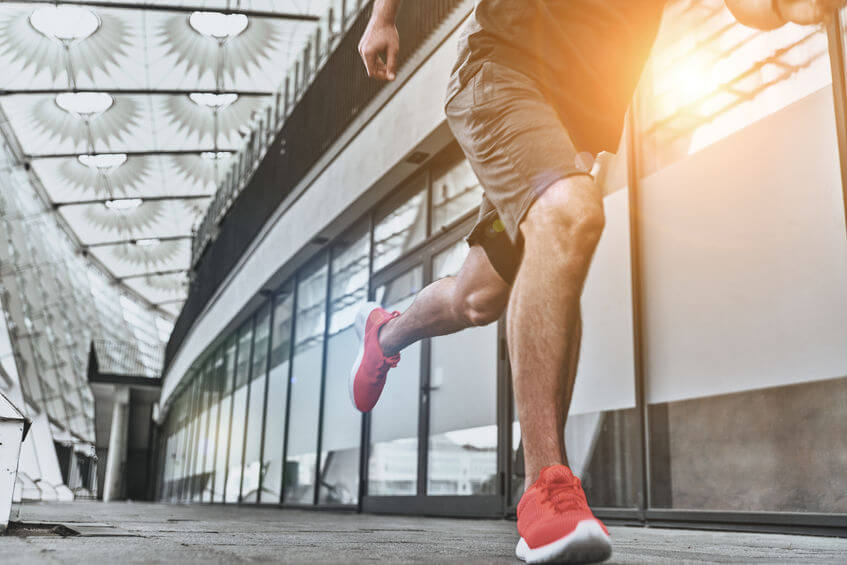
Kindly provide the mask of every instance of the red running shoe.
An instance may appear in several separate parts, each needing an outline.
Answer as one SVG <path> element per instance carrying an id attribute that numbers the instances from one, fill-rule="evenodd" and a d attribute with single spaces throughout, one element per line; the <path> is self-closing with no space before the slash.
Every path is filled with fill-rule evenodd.
<path id="1" fill-rule="evenodd" d="M 349 391 L 351 400 L 356 409 L 362 412 L 367 412 L 373 409 L 379 398 L 384 387 L 388 370 L 396 366 L 400 359 L 400 354 L 388 357 L 384 355 L 378 341 L 379 329 L 390 320 L 400 315 L 399 311 L 390 313 L 374 302 L 368 302 L 362 306 L 356 316 L 356 329 L 359 336 L 362 341 L 358 355 L 348 380 Z"/>
<path id="2" fill-rule="evenodd" d="M 603 561 L 611 556 L 611 544 L 608 532 L 603 524 L 595 518 L 589 507 L 579 479 L 575 477 L 567 466 L 557 465 L 542 468 L 539 478 L 522 496 L 517 509 L 517 526 L 521 538 L 516 548 L 516 557 L 529 563 L 553 562 L 562 563 L 587 563 Z"/>

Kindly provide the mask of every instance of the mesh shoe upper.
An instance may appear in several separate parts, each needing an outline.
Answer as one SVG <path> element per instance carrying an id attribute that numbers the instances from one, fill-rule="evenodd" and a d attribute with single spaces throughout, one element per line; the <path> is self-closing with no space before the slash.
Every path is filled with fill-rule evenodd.
<path id="1" fill-rule="evenodd" d="M 582 520 L 596 520 L 608 535 L 606 528 L 594 516 L 588 505 L 580 480 L 565 465 L 556 465 L 543 468 L 538 479 L 523 495 L 517 508 L 518 522 L 518 531 L 530 548 L 536 548 L 553 542 L 570 534 Z"/>
<path id="2" fill-rule="evenodd" d="M 363 412 L 370 411 L 375 405 L 385 385 L 388 370 L 396 366 L 400 359 L 400 355 L 385 356 L 378 342 L 379 331 L 381 327 L 390 320 L 400 315 L 399 311 L 390 313 L 381 308 L 375 308 L 368 315 L 364 330 L 362 358 L 356 370 L 353 385 L 353 397 L 356 408 Z"/>

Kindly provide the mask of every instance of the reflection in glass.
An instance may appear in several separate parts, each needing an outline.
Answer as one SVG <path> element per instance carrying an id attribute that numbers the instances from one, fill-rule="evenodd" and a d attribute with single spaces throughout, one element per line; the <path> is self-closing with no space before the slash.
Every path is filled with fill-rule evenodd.
<path id="1" fill-rule="evenodd" d="M 241 488 L 241 501 L 254 503 L 258 501 L 258 493 L 261 471 L 260 453 L 262 428 L 263 423 L 267 362 L 269 326 L 270 322 L 270 308 L 266 305 L 259 310 L 256 316 L 256 323 L 250 377 L 246 436 L 244 462 L 244 473 Z"/>
<path id="2" fill-rule="evenodd" d="M 223 502 L 224 498 L 227 470 L 231 416 L 232 396 L 234 377 L 236 346 L 235 340 L 231 338 L 219 350 L 215 360 L 215 372 L 222 391 L 218 421 L 218 442 L 220 447 L 217 451 L 213 502 Z"/>
<path id="3" fill-rule="evenodd" d="M 822 26 L 786 25 L 776 30 L 765 32 L 741 25 L 720 0 L 677 0 L 667 4 L 661 29 L 640 82 L 638 97 L 639 116 L 636 122 L 643 126 L 640 136 L 640 174 L 649 175 L 817 91 L 831 83 L 830 63 L 827 54 L 827 38 Z"/>
<path id="4" fill-rule="evenodd" d="M 193 373 L 191 379 L 189 387 L 185 394 L 188 398 L 187 421 L 187 442 L 185 464 L 184 481 L 180 499 L 183 501 L 190 501 L 192 497 L 193 471 L 196 460 L 196 434 L 198 426 L 198 381 L 196 373 Z"/>
<path id="5" fill-rule="evenodd" d="M 181 396 L 184 400 L 183 411 L 183 442 L 181 464 L 179 477 L 180 479 L 179 486 L 178 501 L 184 502 L 188 494 L 187 484 L 190 476 L 190 470 L 192 439 L 192 427 L 193 421 L 191 412 L 193 401 L 193 378 Z"/>
<path id="6" fill-rule="evenodd" d="M 238 335 L 238 349 L 236 357 L 235 386 L 233 397 L 229 458 L 225 497 L 225 502 L 238 502 L 242 471 L 242 463 L 248 391 L 248 382 L 250 367 L 251 344 L 252 334 L 252 320 L 248 320 L 240 329 Z"/>
<path id="7" fill-rule="evenodd" d="M 638 463 L 640 459 L 639 417 L 637 408 L 576 414 L 569 414 L 565 429 L 565 442 L 569 465 L 576 476 L 580 477 L 589 503 L 594 506 L 613 508 L 632 508 L 638 506 L 640 494 Z M 512 480 L 511 503 L 516 505 L 524 489 L 524 470 L 520 428 L 517 418 L 517 409 L 513 406 L 514 419 L 512 429 Z"/>
<path id="8" fill-rule="evenodd" d="M 497 323 L 471 328 L 455 334 L 433 338 L 431 342 L 430 409 L 427 493 L 431 495 L 462 495 L 493 494 L 497 493 L 497 426 L 496 419 L 497 375 Z M 454 275 L 458 272 L 468 252 L 468 245 L 462 240 L 433 257 L 433 275 L 435 279 Z"/>
<path id="9" fill-rule="evenodd" d="M 367 298 L 368 281 L 369 235 L 365 228 L 341 239 L 333 254 L 332 262 L 326 380 L 323 414 L 323 427 L 319 502 L 326 504 L 355 504 L 358 498 L 360 430 L 361 426 L 361 414 L 353 407 L 349 397 L 347 380 L 359 347 L 359 341 L 354 323 L 357 310 Z"/>
<path id="10" fill-rule="evenodd" d="M 475 209 L 480 205 L 482 194 L 482 188 L 468 162 L 457 149 L 439 157 L 432 165 L 432 233 L 434 234 L 442 228 L 447 226 L 471 210 Z"/>
<path id="11" fill-rule="evenodd" d="M 427 205 L 426 200 L 426 175 L 421 174 L 411 182 L 412 195 L 406 189 L 385 203 L 378 212 L 378 219 L 374 228 L 374 271 L 378 270 L 401 256 L 406 252 L 426 239 Z"/>
<path id="12" fill-rule="evenodd" d="M 290 292 L 278 294 L 274 299 L 273 326 L 271 340 L 271 353 L 266 416 L 262 490 L 260 498 L 261 503 L 277 504 L 280 500 L 283 468 L 282 462 L 284 442 L 286 405 L 289 371 L 292 312 L 292 296 Z"/>
<path id="13" fill-rule="evenodd" d="M 208 403 L 209 397 L 207 385 L 207 364 L 204 363 L 197 376 L 198 386 L 198 405 L 199 413 L 197 422 L 198 430 L 196 435 L 195 450 L 195 461 L 193 465 L 192 492 L 192 502 L 198 502 L 201 500 L 207 478 L 204 473 L 205 458 L 208 445 Z"/>
<path id="14" fill-rule="evenodd" d="M 216 458 L 218 446 L 218 418 L 220 406 L 220 395 L 221 389 L 220 380 L 216 373 L 215 363 L 217 359 L 213 357 L 208 360 L 206 371 L 206 386 L 209 399 L 207 435 L 207 445 L 203 469 L 204 483 L 201 502 L 212 502 Z"/>
<path id="15" fill-rule="evenodd" d="M 847 509 L 844 466 L 845 450 L 844 438 L 847 433 L 847 378 L 843 377 L 652 404 L 648 405 L 651 506 L 659 508 L 691 509 L 713 511 L 845 513 Z M 721 461 L 721 473 L 713 473 L 713 461 Z"/>
<path id="16" fill-rule="evenodd" d="M 419 341 L 403 350 L 400 363 L 391 371 L 379 403 L 372 412 L 368 472 L 368 495 L 414 495 L 417 491 L 417 455 L 418 445 L 417 434 L 420 374 L 421 345 Z M 375 297 L 388 310 L 405 311 L 423 286 L 423 269 L 418 266 L 377 289 Z"/>
<path id="17" fill-rule="evenodd" d="M 317 435 L 321 379 L 326 296 L 327 272 L 326 258 L 322 256 L 298 276 L 294 354 L 292 371 L 288 442 L 285 471 L 284 502 L 307 504 L 313 503 L 317 441 Z"/>

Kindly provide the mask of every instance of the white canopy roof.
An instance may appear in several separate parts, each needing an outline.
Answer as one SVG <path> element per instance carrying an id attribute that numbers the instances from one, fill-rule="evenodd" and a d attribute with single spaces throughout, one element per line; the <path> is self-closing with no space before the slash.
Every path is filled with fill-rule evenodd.
<path id="1" fill-rule="evenodd" d="M 239 148 L 251 117 L 269 104 L 291 66 L 335 0 L 165 0 L 136 3 L 116 0 L 41 2 L 0 3 L 0 109 L 51 203 L 88 252 L 128 288 L 174 316 L 186 294 L 192 226 L 201 218 L 233 151 Z"/>

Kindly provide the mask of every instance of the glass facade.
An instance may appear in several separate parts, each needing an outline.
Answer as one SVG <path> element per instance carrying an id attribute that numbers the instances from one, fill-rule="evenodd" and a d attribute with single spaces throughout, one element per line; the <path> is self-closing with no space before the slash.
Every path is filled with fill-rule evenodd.
<path id="1" fill-rule="evenodd" d="M 585 286 L 579 372 L 565 435 L 569 460 L 598 514 L 642 520 L 701 520 L 711 512 L 839 514 L 846 512 L 842 438 L 847 432 L 843 284 L 847 284 L 837 131 L 825 32 L 818 28 L 794 26 L 763 34 L 735 24 L 720 1 L 669 2 L 655 52 L 640 83 L 617 161 L 626 180 L 604 189 L 606 227 Z M 162 500 L 189 500 L 197 495 L 181 479 L 201 475 L 201 500 L 300 505 L 351 505 L 402 512 L 501 514 L 512 511 L 523 490 L 521 435 L 512 398 L 503 322 L 422 341 L 405 349 L 375 409 L 365 417 L 351 409 L 346 382 L 359 343 L 353 325 L 356 309 L 367 298 L 402 312 L 426 284 L 457 272 L 468 251 L 463 239 L 475 218 L 480 188 L 456 146 L 435 156 L 347 231 L 330 241 L 257 309 L 239 331 L 225 337 L 198 361 L 192 375 L 208 375 L 215 385 L 194 391 L 189 374 L 163 425 Z M 755 147 L 766 153 L 760 160 L 739 154 L 738 147 Z M 185 465 L 199 448 L 206 463 Z M 715 474 L 715 459 L 727 468 Z"/>

